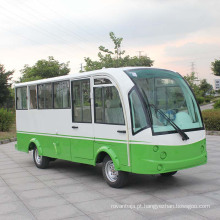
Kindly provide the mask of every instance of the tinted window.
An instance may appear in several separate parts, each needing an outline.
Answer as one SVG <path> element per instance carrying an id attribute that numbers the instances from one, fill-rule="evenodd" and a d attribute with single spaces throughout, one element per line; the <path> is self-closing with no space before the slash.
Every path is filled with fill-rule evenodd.
<path id="1" fill-rule="evenodd" d="M 37 107 L 37 99 L 36 86 L 29 86 L 30 101 L 30 109 L 36 109 Z"/>
<path id="2" fill-rule="evenodd" d="M 103 78 L 97 78 L 99 79 L 94 79 L 94 85 L 107 84 L 112 84 L 112 83 L 109 79 Z"/>
<path id="3" fill-rule="evenodd" d="M 167 132 L 176 132 L 176 130 L 168 121 L 163 115 L 164 114 L 172 121 L 181 129 L 185 130 L 192 129 L 203 129 L 203 125 L 200 112 L 197 103 L 193 94 L 188 86 L 184 80 L 180 75 L 175 72 L 150 68 L 145 69 L 138 69 L 125 72 L 130 76 L 138 88 L 142 97 L 148 105 L 148 110 L 151 115 L 152 123 L 153 133 L 156 134 Z"/>
<path id="4" fill-rule="evenodd" d="M 64 81 L 60 82 L 55 82 L 54 85 L 54 108 L 60 109 L 65 108 L 69 108 L 70 106 L 70 90 L 69 81 Z"/>
<path id="5" fill-rule="evenodd" d="M 44 84 L 40 85 L 38 85 L 38 108 L 42 109 L 43 107 L 44 109 Z"/>
<path id="6" fill-rule="evenodd" d="M 115 124 L 124 125 L 124 120 L 123 111 L 119 95 L 117 90 L 115 87 L 111 86 L 112 87 L 98 87 L 94 88 L 95 108 L 95 121 L 96 123 Z"/>
<path id="7" fill-rule="evenodd" d="M 103 92 L 103 88 L 97 87 L 98 88 L 94 88 L 94 92 L 95 104 L 95 122 L 98 123 L 104 123 L 105 119 L 104 112 L 104 105 Z"/>
<path id="8" fill-rule="evenodd" d="M 20 110 L 25 109 L 27 109 L 27 87 L 19 87 L 21 88 L 17 88 L 16 91 L 16 109 Z"/>
<path id="9" fill-rule="evenodd" d="M 91 116 L 91 112 L 90 93 L 90 80 L 88 79 L 89 80 L 85 79 L 87 80 L 82 80 L 72 81 L 72 94 L 73 118 L 73 122 L 90 122 L 92 121 Z"/>
<path id="10" fill-rule="evenodd" d="M 46 83 L 48 84 L 44 84 L 38 85 L 38 104 L 39 109 L 49 109 L 53 108 L 53 101 L 52 96 L 53 98 L 52 89 L 52 83 Z"/>
<path id="11" fill-rule="evenodd" d="M 133 133 L 136 133 L 144 128 L 148 127 L 147 122 L 145 115 L 142 104 L 138 95 L 137 96 L 137 92 L 134 90 L 133 89 L 129 96 L 130 108 L 131 113 L 132 127 Z"/>

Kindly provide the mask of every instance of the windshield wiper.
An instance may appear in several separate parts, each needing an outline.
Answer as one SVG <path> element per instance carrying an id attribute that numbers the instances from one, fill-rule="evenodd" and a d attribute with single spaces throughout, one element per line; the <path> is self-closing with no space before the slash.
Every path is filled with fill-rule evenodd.
<path id="1" fill-rule="evenodd" d="M 184 141 L 189 139 L 188 135 L 173 122 L 164 112 L 159 109 L 153 104 L 147 104 L 150 106 L 154 108 L 155 110 L 156 111 L 160 113 L 160 115 L 164 117 L 171 125 L 181 136 L 183 141 Z M 147 100 L 147 97 L 144 90 L 142 88 L 142 92 L 144 96 L 145 100 Z"/>
<path id="2" fill-rule="evenodd" d="M 162 115 L 171 125 L 181 136 L 183 141 L 186 140 L 190 139 L 189 138 L 186 133 L 175 124 L 164 112 L 157 108 L 156 107 L 156 106 L 152 104 L 148 104 L 155 109 L 155 111 L 159 112 L 161 116 Z"/>

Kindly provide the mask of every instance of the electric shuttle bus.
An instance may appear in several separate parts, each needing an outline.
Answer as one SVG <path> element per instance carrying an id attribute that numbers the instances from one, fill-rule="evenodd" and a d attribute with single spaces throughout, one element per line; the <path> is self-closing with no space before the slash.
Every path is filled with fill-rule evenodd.
<path id="1" fill-rule="evenodd" d="M 16 95 L 16 113 L 17 139 L 16 150 L 27 152 L 33 150 L 33 158 L 35 165 L 39 168 L 47 168 L 50 162 L 57 158 L 70 161 L 88 164 L 94 166 L 98 163 L 102 163 L 103 177 L 110 186 L 118 188 L 126 184 L 129 172 L 140 174 L 160 174 L 164 176 L 171 176 L 180 170 L 205 164 L 207 160 L 205 131 L 200 109 L 193 93 L 183 78 L 176 72 L 162 69 L 142 67 L 127 67 L 106 69 L 34 81 L 15 85 Z"/>

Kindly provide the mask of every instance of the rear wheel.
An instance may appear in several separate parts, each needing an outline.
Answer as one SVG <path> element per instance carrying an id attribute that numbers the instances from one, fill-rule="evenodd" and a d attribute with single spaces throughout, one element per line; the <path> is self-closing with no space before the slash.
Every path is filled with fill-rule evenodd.
<path id="1" fill-rule="evenodd" d="M 38 168 L 43 169 L 47 168 L 49 166 L 50 158 L 44 156 L 40 156 L 38 153 L 38 151 L 36 147 L 33 149 L 33 159 L 35 164 Z"/>
<path id="2" fill-rule="evenodd" d="M 115 167 L 113 162 L 111 158 L 107 155 L 104 159 L 102 168 L 103 176 L 108 185 L 114 188 L 120 188 L 126 185 L 128 180 L 128 174 L 127 172 L 119 171 L 115 170 Z"/>
<path id="3" fill-rule="evenodd" d="M 174 172 L 162 173 L 159 175 L 164 176 L 168 176 L 166 177 L 171 176 L 172 176 L 176 174 L 178 172 L 176 171 L 172 171 Z"/>

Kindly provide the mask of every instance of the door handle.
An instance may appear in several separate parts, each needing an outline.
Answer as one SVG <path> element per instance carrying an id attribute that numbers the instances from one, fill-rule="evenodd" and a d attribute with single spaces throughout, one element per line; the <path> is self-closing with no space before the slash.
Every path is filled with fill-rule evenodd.
<path id="1" fill-rule="evenodd" d="M 77 126 L 72 126 L 73 129 L 77 129 L 79 127 Z"/>
<path id="2" fill-rule="evenodd" d="M 126 131 L 124 130 L 119 130 L 116 132 L 121 133 L 126 133 Z"/>

